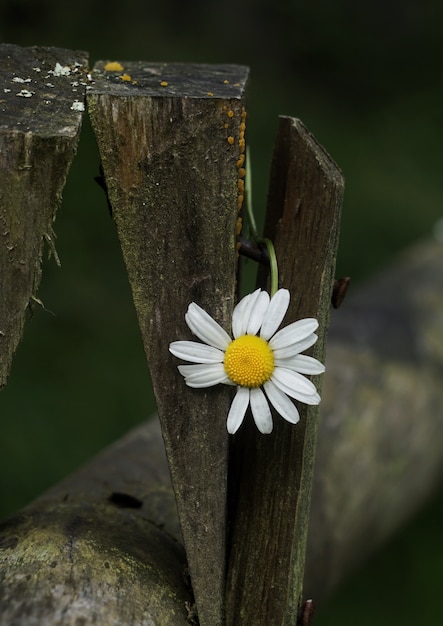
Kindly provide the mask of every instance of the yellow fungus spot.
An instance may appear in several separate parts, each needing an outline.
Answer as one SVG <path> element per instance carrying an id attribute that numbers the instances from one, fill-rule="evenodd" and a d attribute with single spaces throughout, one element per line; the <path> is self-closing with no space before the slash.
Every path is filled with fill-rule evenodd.
<path id="1" fill-rule="evenodd" d="M 239 139 L 244 139 L 244 131 L 240 131 L 239 134 Z"/>
<path id="2" fill-rule="evenodd" d="M 230 145 L 233 145 L 235 141 L 235 140 L 233 136 L 229 136 L 228 135 L 227 140 Z"/>
<path id="3" fill-rule="evenodd" d="M 120 75 L 119 78 L 124 81 L 130 81 L 132 80 L 131 76 L 127 74 L 122 74 L 124 75 Z"/>
<path id="4" fill-rule="evenodd" d="M 234 116 L 234 112 L 233 110 L 229 110 L 228 112 L 227 110 L 227 114 L 229 118 L 235 117 Z"/>
<path id="5" fill-rule="evenodd" d="M 241 168 L 243 166 L 245 159 L 245 155 L 243 154 L 241 154 L 236 164 L 238 168 Z"/>
<path id="6" fill-rule="evenodd" d="M 224 368 L 231 381 L 240 386 L 252 388 L 257 388 L 270 379 L 275 368 L 274 361 L 274 355 L 267 341 L 255 335 L 244 335 L 239 337 L 230 343 L 226 350 L 224 360 Z"/>
<path id="7" fill-rule="evenodd" d="M 244 133 L 244 132 L 246 128 L 246 124 L 243 122 L 242 122 L 239 127 L 239 130 Z"/>
<path id="8" fill-rule="evenodd" d="M 245 168 L 239 168 L 238 173 L 238 174 L 240 178 L 244 178 L 246 173 L 246 172 Z"/>
<path id="9" fill-rule="evenodd" d="M 244 192 L 244 189 L 245 185 L 243 180 L 241 179 L 239 179 L 238 182 L 238 189 L 240 192 Z"/>
<path id="10" fill-rule="evenodd" d="M 225 123 L 224 126 L 225 129 L 229 128 L 229 124 L 227 123 Z"/>
<path id="11" fill-rule="evenodd" d="M 225 84 L 229 84 L 229 80 L 226 79 L 222 82 Z"/>
<path id="12" fill-rule="evenodd" d="M 160 86 L 164 87 L 168 86 L 169 83 L 166 81 L 161 81 L 160 84 Z"/>
<path id="13" fill-rule="evenodd" d="M 109 62 L 104 66 L 104 70 L 107 71 L 113 71 L 113 72 L 117 71 L 121 71 L 125 68 L 118 62 Z"/>
<path id="14" fill-rule="evenodd" d="M 245 150 L 245 141 L 242 137 L 242 139 L 239 139 L 239 145 L 240 153 L 243 153 Z"/>
<path id="15" fill-rule="evenodd" d="M 214 93 L 209 91 L 207 93 L 208 96 L 214 96 Z"/>
<path id="16" fill-rule="evenodd" d="M 243 194 L 239 194 L 238 196 L 237 203 L 237 210 L 240 211 L 242 207 L 244 199 L 244 195 Z"/>
<path id="17" fill-rule="evenodd" d="M 242 228 L 242 219 L 240 216 L 236 221 L 236 234 L 237 236 L 240 235 Z"/>

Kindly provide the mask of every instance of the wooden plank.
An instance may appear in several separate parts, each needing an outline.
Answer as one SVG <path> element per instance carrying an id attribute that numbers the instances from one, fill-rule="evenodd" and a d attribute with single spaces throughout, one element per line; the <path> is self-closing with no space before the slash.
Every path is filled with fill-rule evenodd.
<path id="1" fill-rule="evenodd" d="M 200 305 L 229 331 L 236 284 L 236 231 L 239 196 L 239 156 L 244 149 L 244 92 L 248 71 L 245 67 L 177 64 L 120 63 L 113 66 L 100 61 L 95 67 L 93 76 L 95 83 L 88 97 L 88 107 L 99 147 L 110 199 L 127 268 L 157 403 L 201 625 L 216 626 L 223 622 L 226 540 L 226 498 L 228 437 L 225 424 L 231 395 L 225 386 L 196 390 L 188 389 L 176 368 L 177 362 L 168 352 L 170 341 L 193 338 L 185 323 L 184 316 L 190 301 Z"/>
<path id="2" fill-rule="evenodd" d="M 2 87 L 0 95 L 0 283 L 1 287 L 0 310 L 0 388 L 6 384 L 13 355 L 22 335 L 26 312 L 40 284 L 42 255 L 46 244 L 55 255 L 54 238 L 52 226 L 70 165 L 76 150 L 81 125 L 86 80 L 87 53 L 55 48 L 32 47 L 26 48 L 2 43 L 0 47 L 0 83 Z"/>
<path id="3" fill-rule="evenodd" d="M 227 591 L 228 623 L 232 626 L 295 626 L 301 604 L 306 540 L 309 516 L 312 476 L 315 452 L 318 408 L 300 405 L 301 422 L 294 427 L 277 416 L 274 421 L 274 430 L 271 435 L 261 436 L 249 421 L 233 441 L 230 468 L 232 491 L 232 531 Z M 265 233 L 274 243 L 280 272 L 280 286 L 291 289 L 291 302 L 286 319 L 287 323 L 306 317 L 316 317 L 319 321 L 318 340 L 311 354 L 323 362 L 333 283 L 343 185 L 343 179 L 337 167 L 298 119 L 281 117 L 272 164 Z M 263 284 L 267 277 L 263 272 L 259 281 Z"/>

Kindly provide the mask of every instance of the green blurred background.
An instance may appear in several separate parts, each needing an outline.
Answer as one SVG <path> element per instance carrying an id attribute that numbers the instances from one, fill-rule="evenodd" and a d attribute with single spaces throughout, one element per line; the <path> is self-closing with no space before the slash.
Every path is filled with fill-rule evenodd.
<path id="1" fill-rule="evenodd" d="M 257 210 L 265 205 L 267 176 L 279 113 L 300 117 L 341 167 L 347 179 L 337 275 L 352 275 L 355 284 L 388 263 L 399 250 L 420 238 L 432 236 L 433 225 L 442 213 L 441 145 L 443 134 L 442 34 L 443 4 L 437 0 L 358 3 L 348 0 L 301 2 L 265 0 L 235 3 L 171 0 L 159 2 L 82 0 L 61 3 L 55 0 L 2 0 L 0 11 L 0 41 L 22 45 L 48 45 L 89 51 L 91 66 L 98 59 L 237 63 L 251 66 L 248 131 L 254 166 L 254 201 Z M 39 296 L 51 313 L 35 306 L 15 359 L 8 386 L 0 393 L 0 517 L 16 510 L 155 410 L 142 347 L 115 230 L 102 192 L 93 179 L 98 172 L 99 160 L 89 124 L 85 119 L 78 153 L 72 168 L 55 225 L 61 268 L 46 260 Z M 441 495 L 382 551 L 316 615 L 316 625 L 442 624 L 443 610 L 440 602 L 443 546 L 441 527 L 443 499 Z"/>

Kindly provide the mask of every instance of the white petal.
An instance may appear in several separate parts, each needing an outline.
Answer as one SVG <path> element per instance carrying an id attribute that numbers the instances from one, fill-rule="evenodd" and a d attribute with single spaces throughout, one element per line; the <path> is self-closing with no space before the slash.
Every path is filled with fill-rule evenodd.
<path id="1" fill-rule="evenodd" d="M 261 291 L 251 311 L 246 331 L 246 334 L 256 335 L 260 328 L 262 324 L 266 314 L 269 304 L 270 300 L 269 295 L 266 291 Z"/>
<path id="2" fill-rule="evenodd" d="M 289 396 L 294 397 L 293 392 L 300 392 L 308 395 L 316 393 L 316 387 L 312 382 L 297 372 L 280 367 L 276 367 L 271 378 L 276 385 Z"/>
<path id="3" fill-rule="evenodd" d="M 232 334 L 235 339 L 241 334 L 245 334 L 241 332 L 244 325 L 243 319 L 249 302 L 253 296 L 259 292 L 258 290 L 252 294 L 248 294 L 241 299 L 233 309 L 232 320 Z"/>
<path id="4" fill-rule="evenodd" d="M 260 294 L 261 290 L 257 288 L 257 290 L 241 299 L 239 303 L 235 307 L 233 311 L 232 322 L 232 332 L 235 339 L 242 335 L 246 334 L 250 315 L 256 301 Z"/>
<path id="5" fill-rule="evenodd" d="M 250 389 L 250 401 L 253 417 L 256 425 L 259 431 L 264 434 L 268 434 L 272 432 L 273 425 L 272 421 L 272 417 L 268 402 L 264 394 L 260 388 Z"/>
<path id="6" fill-rule="evenodd" d="M 208 368 L 208 364 L 187 364 L 185 365 L 178 365 L 177 368 L 184 378 L 194 374 L 206 374 Z"/>
<path id="7" fill-rule="evenodd" d="M 302 374 L 315 375 L 324 373 L 325 369 L 324 365 L 316 359 L 310 356 L 297 354 L 296 356 L 282 359 L 280 358 L 275 358 L 274 361 L 275 365 L 288 369 L 296 371 Z"/>
<path id="8" fill-rule="evenodd" d="M 276 368 L 272 377 L 271 376 L 271 381 L 283 392 L 289 396 L 306 404 L 315 405 L 320 403 L 320 397 L 317 392 L 311 393 L 306 393 L 288 386 L 283 383 L 282 381 L 275 377 Z"/>
<path id="9" fill-rule="evenodd" d="M 290 292 L 286 289 L 279 289 L 274 295 L 271 300 L 265 315 L 264 321 L 261 327 L 260 336 L 267 340 L 274 334 L 280 325 L 287 311 L 290 300 Z"/>
<path id="10" fill-rule="evenodd" d="M 273 338 L 270 340 L 269 344 L 274 353 L 275 359 L 282 359 L 294 357 L 301 352 L 307 349 L 316 343 L 318 336 L 314 333 L 313 333 L 301 341 L 289 345 L 275 349 L 272 344 Z"/>
<path id="11" fill-rule="evenodd" d="M 316 405 L 320 404 L 321 400 L 320 396 L 317 392 L 314 394 L 309 394 L 309 395 L 297 392 L 297 395 L 294 394 L 294 398 L 298 400 L 298 401 L 308 405 Z"/>
<path id="12" fill-rule="evenodd" d="M 224 361 L 224 352 L 214 347 L 192 341 L 175 341 L 170 344 L 169 349 L 173 355 L 181 359 L 195 363 L 219 363 Z"/>
<path id="13" fill-rule="evenodd" d="M 229 379 L 224 369 L 223 364 L 210 364 L 202 368 L 197 365 L 192 373 L 186 373 L 190 370 L 183 369 L 193 366 L 178 366 L 179 371 L 185 375 L 185 383 L 189 386 L 195 388 L 201 388 L 213 386 L 222 383 L 228 384 Z"/>
<path id="14" fill-rule="evenodd" d="M 287 326 L 276 333 L 270 342 L 271 347 L 275 350 L 303 340 L 314 332 L 318 327 L 318 321 L 313 318 L 306 318 L 297 321 Z"/>
<path id="15" fill-rule="evenodd" d="M 205 311 L 195 303 L 191 303 L 185 316 L 186 323 L 190 329 L 199 339 L 208 344 L 224 351 L 231 341 L 231 339 L 224 329 Z"/>
<path id="16" fill-rule="evenodd" d="M 300 419 L 299 413 L 295 405 L 286 394 L 279 390 L 273 382 L 269 379 L 264 385 L 265 392 L 269 400 L 278 413 L 287 421 L 295 425 Z"/>
<path id="17" fill-rule="evenodd" d="M 242 423 L 249 404 L 249 389 L 245 387 L 238 387 L 237 392 L 234 398 L 229 411 L 227 421 L 227 429 L 229 434 L 234 434 L 238 429 Z"/>

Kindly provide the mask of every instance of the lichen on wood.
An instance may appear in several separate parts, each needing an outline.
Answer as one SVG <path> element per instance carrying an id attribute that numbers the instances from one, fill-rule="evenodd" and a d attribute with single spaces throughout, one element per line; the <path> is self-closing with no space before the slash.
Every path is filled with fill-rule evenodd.
<path id="1" fill-rule="evenodd" d="M 49 252 L 55 250 L 52 226 L 70 165 L 76 150 L 81 125 L 86 79 L 87 54 L 64 49 L 39 47 L 23 48 L 3 43 L 0 47 L 0 81 L 3 86 L 0 123 L 0 283 L 1 287 L 0 310 L 0 388 L 6 384 L 14 352 L 21 338 L 26 314 L 30 301 L 36 298 L 41 276 L 41 263 L 45 246 L 49 246 Z"/>

